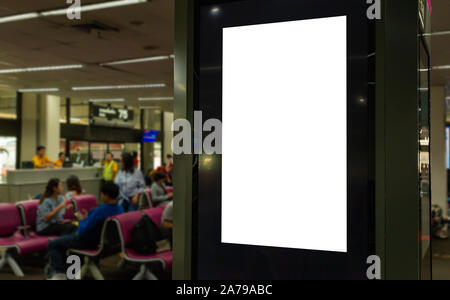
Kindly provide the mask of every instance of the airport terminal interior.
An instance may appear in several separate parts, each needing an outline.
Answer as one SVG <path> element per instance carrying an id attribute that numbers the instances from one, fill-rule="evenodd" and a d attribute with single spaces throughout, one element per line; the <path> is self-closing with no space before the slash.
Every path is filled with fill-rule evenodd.
<path id="1" fill-rule="evenodd" d="M 100 202 L 100 188 L 105 177 L 113 181 L 113 174 L 104 174 L 104 168 L 120 169 L 122 152 L 133 156 L 133 167 L 142 172 L 143 183 L 141 188 L 149 193 L 155 174 L 163 172 L 169 177 L 171 172 L 171 126 L 173 118 L 174 18 L 174 1 L 159 0 L 141 4 L 134 1 L 113 7 L 99 5 L 95 10 L 83 13 L 81 20 L 69 20 L 65 14 L 3 23 L 1 18 L 0 101 L 0 202 L 16 204 L 25 201 L 37 202 L 50 179 L 58 178 L 64 186 L 62 196 L 71 191 L 68 182 L 69 177 L 76 176 L 81 186 L 80 195 L 90 195 Z M 48 1 L 18 2 L 13 0 L 0 2 L 0 16 L 7 16 L 30 12 L 44 12 L 66 7 L 65 1 Z M 103 272 L 106 279 L 113 278 L 131 279 L 139 272 L 139 264 L 130 266 L 131 270 L 115 268 L 124 256 L 115 255 L 100 264 L 111 270 Z M 42 256 L 33 253 L 26 261 L 17 260 L 26 279 L 44 279 Z M 1 279 L 17 278 L 8 265 L 1 269 Z M 87 5 L 114 1 L 83 0 L 81 5 Z M 170 265 L 165 272 L 161 271 L 159 277 L 170 278 Z M 45 147 L 39 155 L 39 147 Z M 81 210 L 75 202 L 75 210 Z M 109 154 L 111 163 L 105 159 Z M 96 207 L 91 205 L 86 210 Z"/>
<path id="2" fill-rule="evenodd" d="M 0 0 L 0 280 L 86 279 L 90 280 L 248 279 L 285 279 L 308 279 L 341 277 L 341 271 L 325 271 L 328 264 L 347 271 L 343 261 L 331 262 L 334 256 L 322 253 L 348 252 L 353 259 L 375 254 L 381 256 L 383 278 L 450 280 L 450 18 L 450 0 L 411 0 L 413 6 L 402 11 L 382 0 L 382 19 L 372 21 L 352 16 L 370 7 L 365 0 L 351 0 L 348 8 L 320 7 L 328 0 L 304 0 L 305 10 L 297 16 L 288 1 L 254 0 L 224 1 L 161 0 L 81 0 L 80 19 L 64 0 Z M 356 95 L 355 106 L 336 106 L 336 102 L 314 107 L 319 110 L 333 108 L 326 116 L 343 115 L 343 124 L 337 119 L 324 120 L 326 136 L 319 137 L 306 127 L 302 146 L 282 142 L 290 125 L 281 115 L 298 108 L 297 116 L 314 123 L 300 108 L 273 97 L 288 97 L 288 89 L 275 91 L 267 77 L 272 66 L 266 55 L 278 50 L 296 56 L 294 49 L 284 49 L 276 33 L 264 28 L 261 43 L 246 43 L 245 36 L 259 31 L 257 27 L 237 32 L 248 25 L 341 16 L 346 14 L 349 22 L 366 22 L 343 32 L 356 37 L 348 39 L 348 85 L 348 95 Z M 335 203 L 328 205 L 330 211 L 314 211 L 309 227 L 324 229 L 308 243 L 290 244 L 280 238 L 280 248 L 263 238 L 245 242 L 246 237 L 233 235 L 259 221 L 268 223 L 275 217 L 267 214 L 256 220 L 253 215 L 269 205 L 287 217 L 276 223 L 295 229 L 296 210 L 288 210 L 284 196 L 307 202 L 326 192 L 329 198 L 339 197 L 339 183 L 348 188 L 342 213 L 349 219 L 336 218 L 341 208 Z M 222 96 L 222 62 L 223 66 L 224 158 L 217 153 L 179 153 L 173 146 L 178 128 L 173 128 L 174 121 L 183 118 L 194 124 L 182 146 L 202 144 L 193 111 L 203 111 L 203 121 L 222 119 L 222 103 L 212 96 Z M 320 77 L 318 86 L 299 88 L 300 92 L 330 90 L 325 99 L 341 97 L 338 85 L 347 73 L 332 73 L 331 58 L 321 49 L 320 67 L 305 65 L 309 76 L 283 72 L 288 85 Z M 258 131 L 258 125 L 243 129 L 247 115 L 233 112 L 247 108 L 270 128 L 253 138 L 239 136 L 240 132 Z M 257 94 L 260 100 L 257 108 L 238 101 L 231 108 L 224 101 L 247 88 L 243 101 Z M 236 224 L 228 227 L 229 211 L 249 208 L 248 198 L 257 195 L 250 214 L 237 214 Z M 326 164 L 341 161 L 338 173 L 310 172 L 323 160 Z M 332 237 L 343 219 L 345 240 L 339 244 L 314 242 Z M 71 279 L 66 271 L 66 257 L 81 258 L 81 268 Z M 335 40 L 327 49 L 338 59 L 347 46 Z M 310 262 L 296 262 L 300 275 L 290 269 L 285 257 L 295 260 L 297 256 Z M 319 190 L 307 191 L 310 178 L 323 178 Z M 348 267 L 348 278 L 361 278 L 353 269 L 367 264 L 365 260 Z M 309 164 L 304 147 L 318 153 L 316 165 Z M 247 64 L 265 76 L 244 71 L 230 74 Z M 251 189 L 266 190 L 271 199 L 264 200 Z M 264 227 L 265 233 L 284 232 L 284 227 Z M 351 125 L 348 130 L 347 143 L 336 134 Z M 318 24 L 299 24 L 299 29 L 318 28 Z M 339 159 L 340 144 L 350 152 Z M 242 146 L 258 140 L 259 149 Z M 360 47 L 356 39 L 362 35 L 368 39 Z M 242 88 L 236 93 L 228 92 L 232 85 Z M 231 48 L 233 38 L 240 46 Z M 415 265 L 404 269 L 400 263 Z M 264 93 L 272 97 L 266 103 Z M 340 24 L 329 28 L 338 31 Z M 408 34 L 412 41 L 401 39 Z M 401 142 L 410 137 L 411 144 Z M 358 204 L 359 196 L 367 197 Z"/>

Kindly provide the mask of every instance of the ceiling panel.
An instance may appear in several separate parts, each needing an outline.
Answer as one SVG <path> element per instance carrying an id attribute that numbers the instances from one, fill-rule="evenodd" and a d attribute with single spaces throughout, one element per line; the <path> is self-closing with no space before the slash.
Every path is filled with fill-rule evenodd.
<path id="1" fill-rule="evenodd" d="M 433 35 L 431 38 L 431 66 L 437 66 L 450 65 L 450 35 Z M 450 31 L 450 20 L 449 16 L 450 10 L 450 0 L 432 0 L 432 13 L 431 17 L 432 27 L 432 32 L 441 32 Z M 445 85 L 450 83 L 450 70 L 432 70 L 431 83 L 433 85 Z"/>
<path id="2" fill-rule="evenodd" d="M 147 3 L 100 10 L 82 13 L 82 20 L 69 20 L 64 16 L 43 18 L 0 24 L 0 69 L 76 64 L 84 64 L 85 68 L 78 70 L 72 70 L 7 74 L 0 74 L 0 89 L 10 88 L 14 89 L 29 88 L 60 88 L 59 96 L 79 98 L 126 98 L 128 104 L 138 104 L 137 97 L 167 97 L 173 95 L 173 59 L 161 61 L 102 67 L 97 64 L 104 62 L 173 54 L 174 34 L 174 0 L 154 0 Z M 0 6 L 0 16 L 60 8 L 64 1 L 56 0 L 38 0 L 30 1 L 2 0 Z M 166 88 L 152 89 L 75 92 L 70 89 L 74 86 L 91 86 L 137 84 L 147 84 L 149 83 L 166 83 Z M 171 110 L 173 103 L 165 101 L 159 104 Z M 81 4 L 97 3 L 106 1 L 91 1 L 83 0 Z"/>

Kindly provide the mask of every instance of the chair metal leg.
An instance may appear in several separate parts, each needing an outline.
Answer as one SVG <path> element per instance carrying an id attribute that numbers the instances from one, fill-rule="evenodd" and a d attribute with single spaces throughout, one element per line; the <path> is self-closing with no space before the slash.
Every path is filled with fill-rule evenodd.
<path id="1" fill-rule="evenodd" d="M 20 267 L 11 255 L 7 253 L 3 254 L 5 255 L 7 264 L 8 264 L 14 273 L 17 277 L 23 277 L 25 276 Z"/>
<path id="2" fill-rule="evenodd" d="M 0 263 L 0 270 L 5 266 L 6 262 L 6 252 L 3 252 L 2 256 L 1 254 Z"/>
<path id="3" fill-rule="evenodd" d="M 81 269 L 81 279 L 84 279 L 89 270 L 88 269 L 88 265 L 86 264 L 84 264 Z"/>
<path id="4" fill-rule="evenodd" d="M 147 280 L 158 280 L 158 279 L 155 274 L 151 272 L 151 271 L 147 269 L 146 272 L 145 276 Z"/>
<path id="5" fill-rule="evenodd" d="M 105 280 L 97 265 L 93 262 L 90 265 L 90 271 L 93 276 L 95 280 L 99 280 L 101 281 Z"/>
<path id="6" fill-rule="evenodd" d="M 142 280 L 146 277 L 146 273 L 147 269 L 145 265 L 144 264 L 140 266 L 140 270 L 138 274 L 132 279 L 134 280 Z"/>
<path id="7" fill-rule="evenodd" d="M 117 267 L 117 268 L 122 269 L 124 268 L 126 263 L 125 259 L 121 258 L 121 259 L 118 264 Z"/>
<path id="8" fill-rule="evenodd" d="M 91 274 L 95 280 L 104 280 L 104 277 L 101 272 L 94 260 L 90 259 L 88 258 L 90 257 L 85 257 L 85 263 L 83 267 L 82 268 L 81 272 L 82 280 L 86 275 L 87 273 L 91 273 Z"/>

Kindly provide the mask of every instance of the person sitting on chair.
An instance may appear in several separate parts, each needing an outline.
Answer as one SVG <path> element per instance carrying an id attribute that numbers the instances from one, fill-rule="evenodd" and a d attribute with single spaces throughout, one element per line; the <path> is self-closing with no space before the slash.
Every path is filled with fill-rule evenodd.
<path id="1" fill-rule="evenodd" d="M 166 174 L 165 174 L 161 172 L 155 174 L 155 180 L 150 187 L 152 199 L 155 205 L 158 206 L 165 203 L 169 201 L 173 198 L 173 194 L 171 193 L 167 193 L 166 188 L 164 183 L 166 180 Z"/>
<path id="2" fill-rule="evenodd" d="M 89 213 L 90 214 L 77 212 L 76 217 L 80 220 L 77 232 L 57 239 L 49 242 L 48 249 L 50 260 L 50 266 L 54 273 L 50 280 L 66 280 L 66 252 L 70 249 L 94 249 L 98 247 L 101 237 L 101 233 L 103 224 L 106 219 L 113 216 L 118 215 L 123 213 L 123 208 L 117 202 L 117 198 L 119 195 L 119 187 L 115 184 L 111 182 L 106 182 L 101 188 L 101 197 L 103 204 Z"/>
<path id="3" fill-rule="evenodd" d="M 56 178 L 49 181 L 44 192 L 40 197 L 37 214 L 37 222 L 36 227 L 38 235 L 49 236 L 59 236 L 69 234 L 75 231 L 76 227 L 70 223 L 63 223 L 63 216 L 66 210 L 73 209 L 73 205 L 66 202 L 62 195 L 63 191 L 63 186 L 59 179 Z"/>

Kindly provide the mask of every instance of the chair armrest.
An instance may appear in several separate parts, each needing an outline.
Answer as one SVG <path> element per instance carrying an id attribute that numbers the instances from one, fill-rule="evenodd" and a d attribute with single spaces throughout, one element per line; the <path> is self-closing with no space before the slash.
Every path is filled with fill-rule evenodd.
<path id="1" fill-rule="evenodd" d="M 20 230 L 24 230 L 29 229 L 32 227 L 30 225 L 27 225 L 23 226 L 19 226 L 15 229 Z"/>
<path id="2" fill-rule="evenodd" d="M 16 229 L 16 233 L 19 233 L 24 236 L 27 237 L 29 236 L 29 234 L 28 230 L 32 228 L 31 227 L 30 225 L 26 225 L 24 226 L 18 226 Z"/>

